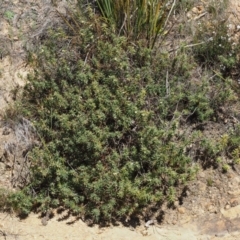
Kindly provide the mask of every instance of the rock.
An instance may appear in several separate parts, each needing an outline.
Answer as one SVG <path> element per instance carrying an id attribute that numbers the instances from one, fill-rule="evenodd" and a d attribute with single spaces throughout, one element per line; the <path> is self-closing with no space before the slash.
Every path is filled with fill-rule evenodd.
<path id="1" fill-rule="evenodd" d="M 180 214 L 184 214 L 186 211 L 187 210 L 183 207 L 180 207 L 179 206 L 178 211 Z"/>
<path id="2" fill-rule="evenodd" d="M 235 190 L 237 191 L 228 191 L 228 194 L 231 195 L 236 195 L 234 196 L 239 195 L 240 195 L 240 190 Z"/>
<path id="3" fill-rule="evenodd" d="M 225 207 L 225 210 L 227 210 L 231 208 L 231 207 L 228 203 Z"/>
<path id="4" fill-rule="evenodd" d="M 240 213 L 240 205 L 239 205 L 237 206 L 236 206 L 226 210 L 225 209 L 221 209 L 220 211 L 224 217 L 230 219 L 228 220 L 234 219 L 239 217 Z"/>
<path id="5" fill-rule="evenodd" d="M 179 205 L 179 201 L 175 201 L 174 204 L 175 207 L 178 207 Z"/>

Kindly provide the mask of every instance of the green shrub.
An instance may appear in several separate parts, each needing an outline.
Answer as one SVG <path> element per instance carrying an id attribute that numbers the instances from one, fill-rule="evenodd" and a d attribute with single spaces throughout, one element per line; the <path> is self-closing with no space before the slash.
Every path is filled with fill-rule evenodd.
<path id="1" fill-rule="evenodd" d="M 194 54 L 196 58 L 200 63 L 209 68 L 214 68 L 220 70 L 225 76 L 229 76 L 234 69 L 238 68 L 239 64 L 239 46 L 240 48 L 239 40 L 237 40 L 229 26 L 228 17 L 225 10 L 227 7 L 228 1 L 218 1 L 214 0 L 210 2 L 209 1 L 208 10 L 210 17 L 202 21 L 199 21 L 193 41 L 196 45 L 193 49 Z"/>
<path id="2" fill-rule="evenodd" d="M 156 63 L 151 50 L 137 45 L 133 46 L 127 44 L 126 38 L 114 36 L 110 30 L 102 28 L 103 34 L 94 41 L 86 41 L 86 37 L 92 36 L 96 37 L 94 30 L 89 28 L 87 23 L 83 23 L 81 44 L 69 46 L 62 36 L 57 43 L 55 39 L 57 33 L 53 33 L 41 48 L 38 57 L 38 68 L 33 75 L 29 76 L 29 82 L 25 89 L 23 102 L 26 116 L 36 120 L 35 125 L 44 142 L 42 147 L 32 152 L 32 182 L 22 191 L 27 195 L 31 194 L 34 188 L 33 204 L 37 202 L 41 204 L 43 208 L 62 206 L 91 217 L 96 221 L 100 218 L 109 219 L 113 217 L 127 216 L 139 211 L 146 205 L 163 201 L 165 193 L 179 182 L 185 181 L 191 175 L 194 170 L 189 168 L 190 160 L 188 156 L 184 154 L 184 149 L 189 140 L 185 140 L 176 144 L 172 142 L 178 121 L 166 122 L 166 116 L 162 112 L 162 101 L 166 98 L 165 83 L 162 79 L 161 65 L 164 59 L 159 58 Z M 169 191 L 173 200 L 173 191 Z M 19 197 L 14 196 L 18 203 Z"/>
<path id="3" fill-rule="evenodd" d="M 225 154 L 225 159 L 226 157 L 229 161 L 228 164 L 232 165 L 240 163 L 240 141 L 240 124 L 236 125 L 234 129 L 228 134 L 223 135 L 221 139 L 220 144 L 222 147 Z"/>
<path id="4" fill-rule="evenodd" d="M 9 210 L 9 206 L 10 207 L 8 203 L 8 197 L 10 194 L 10 192 L 8 191 L 5 190 L 7 189 L 0 188 L 0 210 L 2 211 Z"/>
<path id="5" fill-rule="evenodd" d="M 61 206 L 96 221 L 130 216 L 140 212 L 149 204 L 156 205 L 167 199 L 171 204 L 175 199 L 176 187 L 192 178 L 197 169 L 191 161 L 187 148 L 194 140 L 194 136 L 177 133 L 182 122 L 190 116 L 197 121 L 211 118 L 217 108 L 229 97 L 216 95 L 210 97 L 211 81 L 204 81 L 194 85 L 191 80 L 191 74 L 195 64 L 190 65 L 187 53 L 183 51 L 173 58 L 167 53 L 162 53 L 146 47 L 141 41 L 129 42 L 126 37 L 116 36 L 112 30 L 94 18 L 87 19 L 80 15 L 66 22 L 69 28 L 49 32 L 38 52 L 28 58 L 34 60 L 35 72 L 29 76 L 22 98 L 22 114 L 33 121 L 41 139 L 42 145 L 34 149 L 29 156 L 31 160 L 31 182 L 20 191 L 12 195 L 10 200 L 15 207 L 27 213 L 36 206 L 42 211 Z M 229 85 L 220 81 L 217 83 L 225 89 Z"/>
<path id="6" fill-rule="evenodd" d="M 229 39 L 228 34 L 228 29 L 227 24 L 212 24 L 210 28 L 209 25 L 204 26 L 204 23 L 203 23 L 196 35 L 197 42 L 201 39 L 204 41 L 204 44 L 197 45 L 194 49 L 195 55 L 199 61 L 204 63 L 208 66 L 212 66 L 217 64 L 221 66 L 222 70 L 223 70 L 233 67 L 236 61 L 236 51 L 234 51 L 232 43 Z"/>

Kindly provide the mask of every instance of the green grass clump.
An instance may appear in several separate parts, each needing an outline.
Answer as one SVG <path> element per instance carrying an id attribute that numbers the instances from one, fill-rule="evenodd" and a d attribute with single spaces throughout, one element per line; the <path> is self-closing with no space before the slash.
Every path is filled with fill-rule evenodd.
<path id="1" fill-rule="evenodd" d="M 121 0 L 117 1 L 111 0 L 97 0 L 97 5 L 102 15 L 106 21 L 110 24 L 114 26 L 119 35 L 123 35 L 133 40 L 146 39 L 148 47 L 153 47 L 157 39 L 158 35 L 162 34 L 165 28 L 169 15 L 173 9 L 174 5 L 167 4 L 167 0 L 152 0 L 148 1 L 144 0 Z"/>

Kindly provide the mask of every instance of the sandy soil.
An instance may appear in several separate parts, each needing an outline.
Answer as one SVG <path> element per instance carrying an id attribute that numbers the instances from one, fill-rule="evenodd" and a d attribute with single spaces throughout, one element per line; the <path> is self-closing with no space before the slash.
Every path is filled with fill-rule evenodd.
<path id="1" fill-rule="evenodd" d="M 148 231 L 144 230 L 144 227 L 136 229 L 133 229 L 119 226 L 115 227 L 100 228 L 96 226 L 94 227 L 87 227 L 86 224 L 81 221 L 71 222 L 71 219 L 61 221 L 57 220 L 62 217 L 55 217 L 49 222 L 47 226 L 43 226 L 40 220 L 36 214 L 31 214 L 26 220 L 20 220 L 15 217 L 11 217 L 10 215 L 0 214 L 0 235 L 5 233 L 6 239 L 30 240 L 35 239 L 53 240 L 68 239 L 75 240 L 79 239 L 90 240 L 142 240 L 142 239 L 155 240 L 159 239 L 166 240 L 170 239 L 179 240 L 184 240 L 189 239 L 193 240 L 202 239 L 202 240 L 207 239 L 197 235 L 193 230 L 167 226 L 150 227 Z M 4 239 L 4 236 L 0 237 L 0 239 Z"/>

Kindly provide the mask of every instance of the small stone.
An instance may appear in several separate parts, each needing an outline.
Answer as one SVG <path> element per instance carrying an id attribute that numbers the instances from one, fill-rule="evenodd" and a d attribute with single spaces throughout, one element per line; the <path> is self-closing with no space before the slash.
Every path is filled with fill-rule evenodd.
<path id="1" fill-rule="evenodd" d="M 175 207 L 178 207 L 179 205 L 179 201 L 175 201 L 174 204 Z"/>
<path id="2" fill-rule="evenodd" d="M 179 206 L 178 211 L 180 214 L 184 214 L 186 211 L 187 210 L 183 207 L 180 207 Z"/>
<path id="3" fill-rule="evenodd" d="M 231 208 L 231 207 L 228 203 L 225 207 L 225 210 L 227 210 Z"/>

